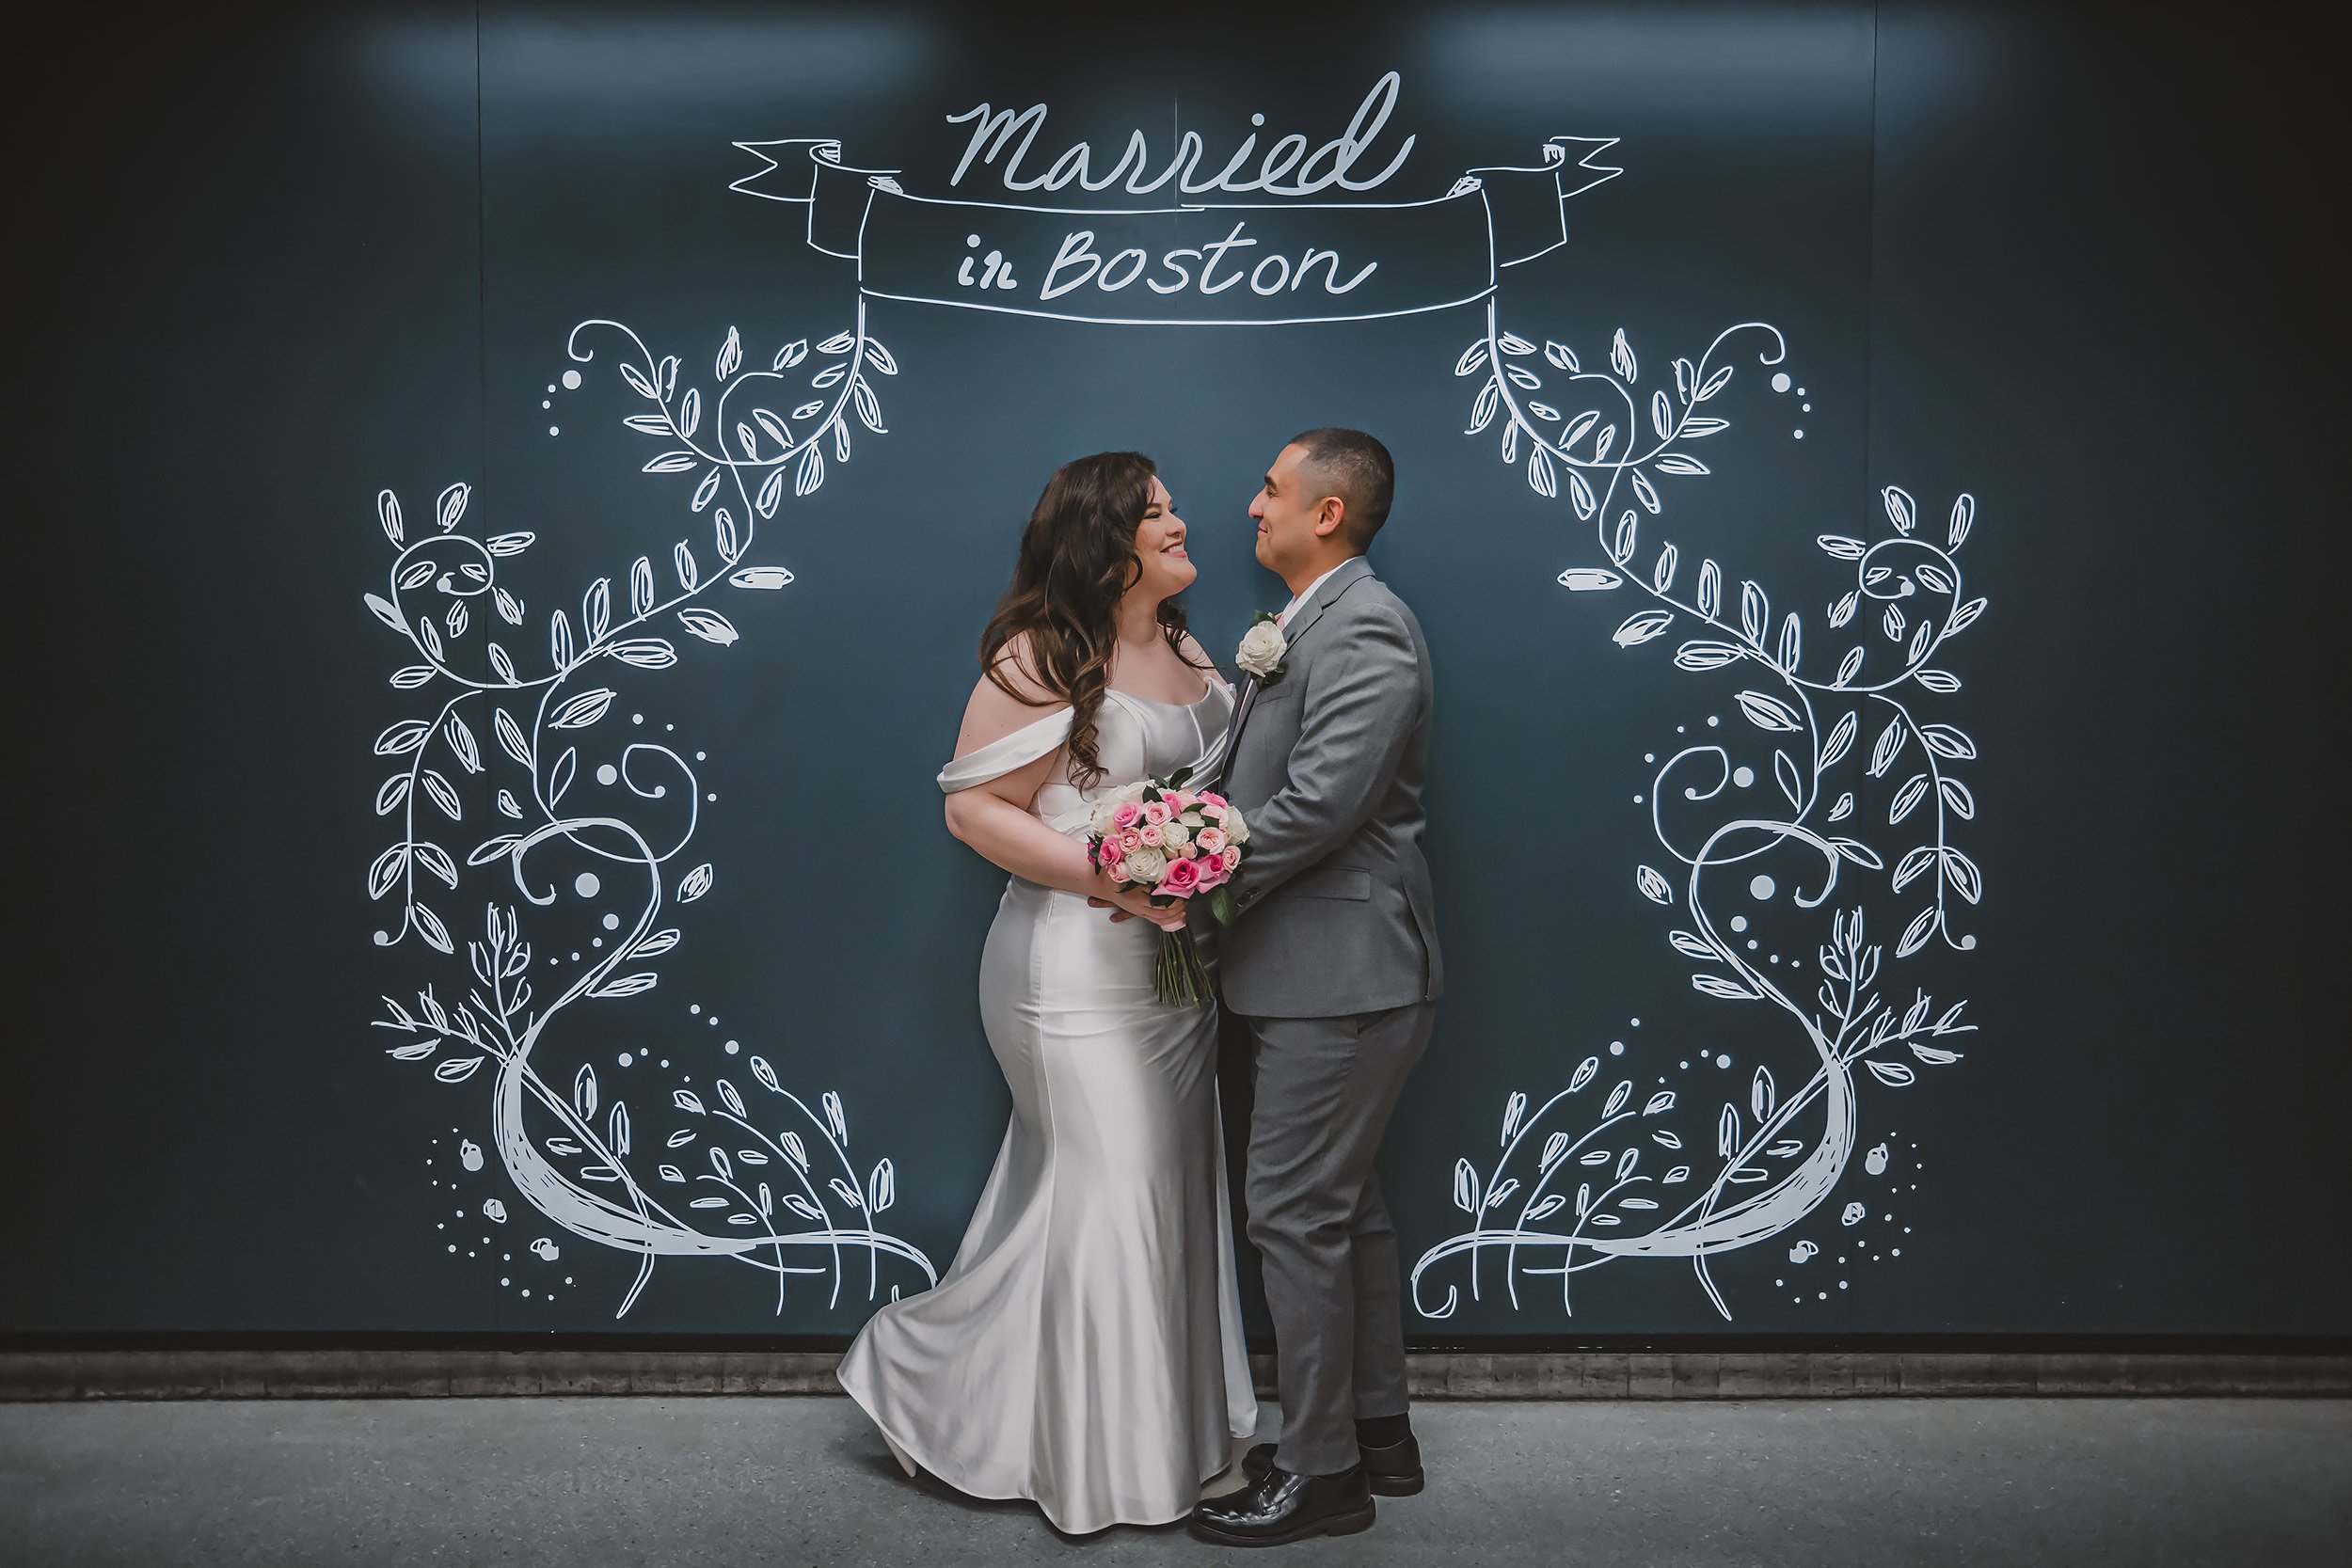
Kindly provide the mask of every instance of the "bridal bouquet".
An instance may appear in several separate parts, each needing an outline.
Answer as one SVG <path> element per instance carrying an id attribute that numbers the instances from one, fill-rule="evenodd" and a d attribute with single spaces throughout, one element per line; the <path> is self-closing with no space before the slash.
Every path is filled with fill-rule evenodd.
<path id="1" fill-rule="evenodd" d="M 1206 894 L 1221 922 L 1232 922 L 1231 897 L 1223 890 L 1241 862 L 1249 832 L 1241 814 L 1217 793 L 1184 789 L 1188 768 L 1167 779 L 1139 781 L 1106 791 L 1095 803 L 1088 845 L 1090 860 L 1115 883 L 1144 888 L 1160 907 Z M 1162 1003 L 1205 1006 L 1211 994 L 1211 984 L 1188 928 L 1164 932 L 1155 975 L 1155 993 Z"/>

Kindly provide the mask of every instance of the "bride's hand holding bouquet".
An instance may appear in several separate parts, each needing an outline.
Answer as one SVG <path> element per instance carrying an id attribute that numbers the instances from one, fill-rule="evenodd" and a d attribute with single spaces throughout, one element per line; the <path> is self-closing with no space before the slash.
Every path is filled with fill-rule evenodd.
<path id="1" fill-rule="evenodd" d="M 1163 1003 L 1204 1006 L 1212 994 L 1211 982 L 1181 914 L 1198 895 L 1231 899 L 1220 892 L 1243 861 L 1249 830 L 1240 812 L 1217 793 L 1183 788 L 1189 770 L 1181 769 L 1167 780 L 1143 780 L 1107 791 L 1096 800 L 1087 846 L 1090 863 L 1115 889 L 1144 895 L 1146 917 L 1162 927 L 1163 941 L 1155 975 L 1155 993 Z M 1219 919 L 1231 922 L 1229 909 L 1216 909 Z"/>

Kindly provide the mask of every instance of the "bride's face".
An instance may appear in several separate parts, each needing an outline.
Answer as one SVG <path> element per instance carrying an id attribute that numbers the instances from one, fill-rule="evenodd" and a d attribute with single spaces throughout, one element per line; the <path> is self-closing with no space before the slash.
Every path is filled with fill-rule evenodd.
<path id="1" fill-rule="evenodd" d="M 1198 574 L 1184 548 L 1186 526 L 1177 515 L 1168 491 L 1156 477 L 1152 480 L 1151 501 L 1136 533 L 1135 552 L 1142 573 L 1134 590 L 1154 603 L 1181 593 L 1194 581 Z"/>

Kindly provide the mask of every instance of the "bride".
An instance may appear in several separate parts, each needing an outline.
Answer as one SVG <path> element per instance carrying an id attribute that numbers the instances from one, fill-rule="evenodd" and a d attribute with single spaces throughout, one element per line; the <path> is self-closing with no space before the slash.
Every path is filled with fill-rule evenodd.
<path id="1" fill-rule="evenodd" d="M 912 1475 L 917 1465 L 970 1496 L 1032 1498 L 1063 1532 L 1183 1519 L 1255 1425 L 1257 1410 L 1241 1333 L 1216 1095 L 1215 1011 L 1157 1002 L 1152 971 L 1162 930 L 1184 918 L 1101 878 L 1083 850 L 1092 799 L 1106 788 L 1186 767 L 1204 774 L 1221 752 L 1233 695 L 1191 637 L 1176 597 L 1198 575 L 1184 547 L 1185 529 L 1148 457 L 1117 451 L 1078 459 L 1053 474 L 1024 532 L 1012 583 L 980 641 L 982 670 L 942 784 L 950 832 L 1011 875 L 983 947 L 978 986 L 983 1029 L 1012 1094 L 1012 1119 L 955 1259 L 934 1290 L 883 1307 L 857 1336 L 837 1374 Z M 1091 895 L 1141 917 L 1115 923 L 1087 905 Z"/>

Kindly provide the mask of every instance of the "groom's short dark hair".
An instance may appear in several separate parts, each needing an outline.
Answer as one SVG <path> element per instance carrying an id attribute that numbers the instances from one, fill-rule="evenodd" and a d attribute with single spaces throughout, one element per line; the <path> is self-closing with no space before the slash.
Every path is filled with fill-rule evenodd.
<path id="1" fill-rule="evenodd" d="M 1394 487 L 1394 466 L 1388 449 L 1370 434 L 1355 429 L 1326 427 L 1303 432 L 1289 444 L 1300 446 L 1329 493 L 1344 501 L 1343 525 L 1350 544 L 1359 552 L 1366 550 L 1390 512 Z"/>

